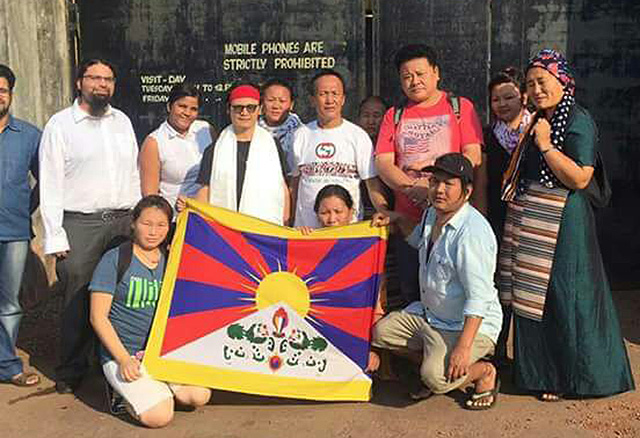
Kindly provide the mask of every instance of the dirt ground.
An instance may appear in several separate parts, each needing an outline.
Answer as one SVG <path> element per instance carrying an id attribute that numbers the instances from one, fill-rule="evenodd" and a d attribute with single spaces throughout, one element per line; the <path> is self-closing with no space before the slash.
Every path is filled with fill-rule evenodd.
<path id="1" fill-rule="evenodd" d="M 0 437 L 147 437 L 279 437 L 291 434 L 297 437 L 440 437 L 546 437 L 640 437 L 640 393 L 634 392 L 604 399 L 578 400 L 564 400 L 557 403 L 542 403 L 529 395 L 520 393 L 511 383 L 508 369 L 502 372 L 503 384 L 498 404 L 491 411 L 479 412 L 464 411 L 460 406 L 465 396 L 460 391 L 413 404 L 408 401 L 400 384 L 393 382 L 376 382 L 371 403 L 320 403 L 260 397 L 216 391 L 210 405 L 192 412 L 179 411 L 171 425 L 161 430 L 148 430 L 108 413 L 102 380 L 97 370 L 84 384 L 76 395 L 58 395 L 53 388 L 52 371 L 55 362 L 59 297 L 50 295 L 28 310 L 23 322 L 18 344 L 26 360 L 46 377 L 36 389 L 0 385 Z M 614 294 L 636 382 L 640 377 L 640 291 L 621 291 Z"/>

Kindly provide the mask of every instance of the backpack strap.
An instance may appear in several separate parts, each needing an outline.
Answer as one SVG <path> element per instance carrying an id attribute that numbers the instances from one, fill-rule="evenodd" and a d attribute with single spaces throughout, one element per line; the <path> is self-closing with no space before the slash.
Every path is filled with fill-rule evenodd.
<path id="1" fill-rule="evenodd" d="M 452 107 L 454 113 L 458 122 L 460 121 L 461 114 L 461 110 L 460 97 L 455 94 L 452 92 L 447 92 L 447 99 Z"/>
<path id="2" fill-rule="evenodd" d="M 131 240 L 127 240 L 118 246 L 117 280 L 116 285 L 120 283 L 123 279 L 124 275 L 131 264 L 133 255 L 133 243 Z M 162 245 L 160 249 L 165 261 L 163 269 L 163 277 L 167 267 L 168 257 L 168 251 L 166 246 Z"/>
<path id="3" fill-rule="evenodd" d="M 452 108 L 455 116 L 459 123 L 461 116 L 461 106 L 460 97 L 452 92 L 446 92 L 446 96 L 448 101 Z M 405 105 L 394 106 L 394 127 L 397 129 L 402 117 L 405 107 Z"/>
<path id="4" fill-rule="evenodd" d="M 119 284 L 130 265 L 132 260 L 133 252 L 132 240 L 128 240 L 118 246 L 118 252 L 117 275 L 117 279 L 116 284 Z"/>
<path id="5" fill-rule="evenodd" d="M 160 248 L 161 253 L 164 257 L 164 264 L 162 276 L 164 280 L 164 274 L 166 271 L 166 270 L 168 263 L 168 258 L 169 256 L 167 247 L 168 246 L 163 244 Z"/>
<path id="6" fill-rule="evenodd" d="M 405 108 L 404 105 L 400 105 L 402 106 L 398 106 L 394 107 L 394 129 L 397 130 L 397 128 L 400 122 Z"/>

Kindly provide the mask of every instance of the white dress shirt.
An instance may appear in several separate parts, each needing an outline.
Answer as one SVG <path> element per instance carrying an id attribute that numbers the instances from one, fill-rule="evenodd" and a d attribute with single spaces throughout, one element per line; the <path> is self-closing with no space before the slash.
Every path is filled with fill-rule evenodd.
<path id="1" fill-rule="evenodd" d="M 138 150 L 137 141 L 129 118 L 121 111 L 110 106 L 102 117 L 95 117 L 82 110 L 76 100 L 72 106 L 54 114 L 44 127 L 39 153 L 40 169 L 40 206 L 44 229 L 44 252 L 48 254 L 69 250 L 69 245 L 66 233 L 62 226 L 64 211 L 91 213 L 111 209 L 128 209 L 133 207 L 141 197 L 139 172 L 137 162 Z"/>

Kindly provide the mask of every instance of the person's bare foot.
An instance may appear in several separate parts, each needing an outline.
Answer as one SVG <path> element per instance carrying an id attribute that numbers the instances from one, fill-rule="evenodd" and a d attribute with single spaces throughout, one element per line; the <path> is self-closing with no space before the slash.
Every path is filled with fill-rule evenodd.
<path id="1" fill-rule="evenodd" d="M 499 382 L 497 378 L 497 372 L 494 366 L 489 362 L 484 362 L 485 371 L 482 376 L 475 383 L 474 392 L 466 402 L 466 408 L 472 410 L 484 410 L 493 407 L 497 399 L 497 393 L 499 389 Z"/>
<path id="2" fill-rule="evenodd" d="M 16 386 L 23 387 L 27 387 L 37 385 L 40 381 L 40 376 L 33 372 L 22 372 L 12 377 L 9 382 Z"/>

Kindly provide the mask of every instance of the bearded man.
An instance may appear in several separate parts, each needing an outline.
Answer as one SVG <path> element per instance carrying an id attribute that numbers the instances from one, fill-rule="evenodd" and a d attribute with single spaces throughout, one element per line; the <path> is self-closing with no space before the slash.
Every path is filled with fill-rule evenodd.
<path id="1" fill-rule="evenodd" d="M 56 388 L 59 393 L 73 392 L 78 387 L 88 368 L 88 357 L 93 341 L 93 332 L 89 323 L 89 297 L 87 287 L 96 266 L 108 246 L 119 236 L 130 234 L 130 210 L 140 198 L 140 179 L 137 165 L 138 151 L 137 141 L 129 118 L 121 111 L 111 106 L 110 102 L 115 90 L 116 75 L 114 66 L 104 59 L 92 59 L 83 63 L 79 68 L 76 80 L 77 98 L 73 105 L 53 115 L 45 126 L 40 147 L 40 189 L 41 211 L 44 227 L 44 249 L 46 254 L 54 254 L 57 259 L 56 272 L 65 300 L 62 316 L 60 362 L 56 369 Z"/>

